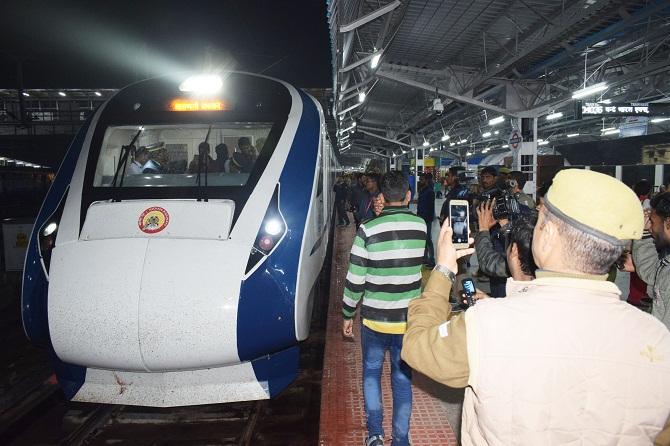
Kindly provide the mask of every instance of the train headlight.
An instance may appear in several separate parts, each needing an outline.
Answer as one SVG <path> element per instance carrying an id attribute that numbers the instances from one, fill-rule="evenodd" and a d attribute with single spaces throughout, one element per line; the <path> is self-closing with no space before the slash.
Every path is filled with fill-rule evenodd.
<path id="1" fill-rule="evenodd" d="M 252 248 L 248 261 L 245 273 L 249 274 L 259 266 L 272 252 L 281 242 L 287 233 L 287 225 L 279 209 L 279 185 L 278 185 L 269 204 Z"/>
<path id="2" fill-rule="evenodd" d="M 47 237 L 51 235 L 56 231 L 58 227 L 57 223 L 52 221 L 46 225 L 42 231 L 42 235 L 43 237 Z"/>
<path id="3" fill-rule="evenodd" d="M 283 225 L 279 220 L 275 219 L 270 219 L 272 220 L 267 221 L 264 226 L 264 230 L 268 235 L 272 236 L 276 236 L 280 234 L 283 230 Z"/>
<path id="4" fill-rule="evenodd" d="M 199 94 L 210 94 L 219 92 L 223 86 L 223 81 L 220 75 L 213 74 L 202 74 L 198 75 L 195 75 L 188 78 L 180 84 L 179 89 L 184 92 L 189 92 Z"/>
<path id="5" fill-rule="evenodd" d="M 52 251 L 55 246 L 60 220 L 62 216 L 66 200 L 68 193 L 66 192 L 62 198 L 57 208 L 53 212 L 45 221 L 39 229 L 37 236 L 38 247 L 40 256 L 41 257 L 45 273 L 48 276 Z"/>
<path id="6" fill-rule="evenodd" d="M 267 251 L 269 252 L 273 247 L 275 243 L 274 242 L 273 238 L 270 236 L 264 236 L 260 238 L 259 242 L 259 246 L 263 251 Z"/>

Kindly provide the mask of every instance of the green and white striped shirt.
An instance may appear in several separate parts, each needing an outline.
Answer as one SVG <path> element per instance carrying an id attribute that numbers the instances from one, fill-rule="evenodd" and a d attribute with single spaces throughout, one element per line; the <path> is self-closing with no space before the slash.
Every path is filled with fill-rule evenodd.
<path id="1" fill-rule="evenodd" d="M 408 303 L 421 295 L 421 268 L 423 262 L 427 230 L 425 221 L 404 207 L 385 207 L 380 215 L 363 223 L 359 228 L 351 250 L 349 267 L 345 285 L 343 301 L 343 314 L 346 319 L 353 318 L 359 301 L 363 298 L 361 313 L 364 325 L 378 332 L 400 334 L 405 332 Z"/>

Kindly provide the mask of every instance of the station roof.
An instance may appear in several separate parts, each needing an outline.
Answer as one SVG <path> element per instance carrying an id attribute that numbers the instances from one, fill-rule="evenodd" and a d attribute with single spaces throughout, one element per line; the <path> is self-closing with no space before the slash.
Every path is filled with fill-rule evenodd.
<path id="1" fill-rule="evenodd" d="M 559 145 L 571 135 L 570 143 L 618 136 L 602 136 L 601 129 L 642 123 L 648 133 L 670 130 L 670 121 L 633 120 L 622 117 L 576 119 L 572 93 L 585 87 L 604 82 L 608 88 L 584 100 L 620 103 L 633 102 L 670 102 L 670 2 L 658 0 L 330 0 L 329 5 L 329 23 L 332 41 L 334 110 L 341 140 L 339 146 L 345 163 L 360 164 L 360 158 L 392 157 L 426 142 L 443 155 L 503 151 L 512 127 L 509 117 L 538 116 L 539 137 L 551 143 L 540 147 L 544 151 Z M 499 116 L 506 117 L 500 125 L 490 126 L 489 120 Z M 556 112 L 564 113 L 560 117 L 547 121 L 546 116 Z M 365 93 L 364 101 L 359 101 L 360 93 Z M 445 134 L 450 138 L 441 144 Z"/>

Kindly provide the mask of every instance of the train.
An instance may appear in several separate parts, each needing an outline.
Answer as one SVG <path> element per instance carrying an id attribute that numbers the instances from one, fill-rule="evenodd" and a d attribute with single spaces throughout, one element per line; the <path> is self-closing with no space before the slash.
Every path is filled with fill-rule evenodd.
<path id="1" fill-rule="evenodd" d="M 269 399 L 287 387 L 299 372 L 299 343 L 308 337 L 317 280 L 324 264 L 332 223 L 332 190 L 337 161 L 329 139 L 321 105 L 309 94 L 283 81 L 251 73 L 227 72 L 168 76 L 141 81 L 124 88 L 99 107 L 74 137 L 38 214 L 28 245 L 22 284 L 22 321 L 28 340 L 49 351 L 58 381 L 68 400 L 87 402 L 164 407 Z"/>

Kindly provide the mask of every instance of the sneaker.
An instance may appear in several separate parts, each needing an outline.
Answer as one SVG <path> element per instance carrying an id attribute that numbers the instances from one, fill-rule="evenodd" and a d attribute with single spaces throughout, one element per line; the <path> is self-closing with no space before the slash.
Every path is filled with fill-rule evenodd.
<path id="1" fill-rule="evenodd" d="M 376 435 L 369 437 L 366 439 L 365 446 L 383 446 L 384 444 L 384 440 L 382 435 Z"/>

